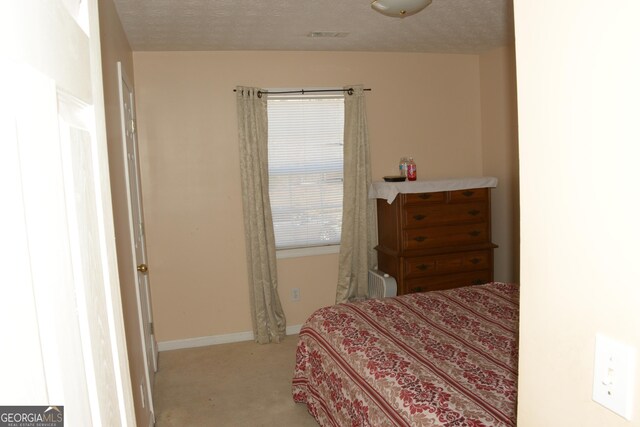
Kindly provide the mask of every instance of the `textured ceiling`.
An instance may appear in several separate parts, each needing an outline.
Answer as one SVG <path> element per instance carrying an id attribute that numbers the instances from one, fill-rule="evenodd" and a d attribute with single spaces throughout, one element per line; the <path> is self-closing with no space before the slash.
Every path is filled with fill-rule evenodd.
<path id="1" fill-rule="evenodd" d="M 513 11 L 512 0 L 433 0 L 432 4 L 418 14 L 401 19 L 382 15 L 370 9 L 370 0 L 114 0 L 132 49 L 136 51 L 215 50 L 364 51 L 465 53 L 479 53 L 511 43 L 513 36 Z M 312 32 L 334 32 L 349 33 L 344 37 L 321 38 L 307 36 Z"/>

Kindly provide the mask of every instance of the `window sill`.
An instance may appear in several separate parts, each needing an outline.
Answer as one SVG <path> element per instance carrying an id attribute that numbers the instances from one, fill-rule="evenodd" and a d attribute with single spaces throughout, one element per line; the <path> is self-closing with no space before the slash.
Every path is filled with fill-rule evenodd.
<path id="1" fill-rule="evenodd" d="M 301 248 L 278 250 L 276 252 L 276 258 L 279 259 L 293 258 L 309 256 L 322 255 L 328 254 L 339 253 L 340 245 L 331 245 L 329 246 L 322 246 Z"/>

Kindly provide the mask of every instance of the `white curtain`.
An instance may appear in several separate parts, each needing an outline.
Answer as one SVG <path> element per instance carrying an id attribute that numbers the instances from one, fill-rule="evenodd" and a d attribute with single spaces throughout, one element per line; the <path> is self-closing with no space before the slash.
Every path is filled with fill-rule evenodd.
<path id="1" fill-rule="evenodd" d="M 336 303 L 368 297 L 368 287 L 367 283 L 368 269 L 374 266 L 377 258 L 374 247 L 377 241 L 377 234 L 375 214 L 375 199 L 368 199 L 368 190 L 371 180 L 370 156 L 364 91 L 362 85 L 349 87 L 354 91 L 347 91 L 345 98 L 344 145 L 344 185 L 341 242 L 339 257 L 339 274 L 336 295 Z"/>
<path id="2" fill-rule="evenodd" d="M 237 87 L 236 91 L 240 153 L 240 164 L 247 260 L 254 339 L 259 343 L 279 342 L 286 335 L 286 323 L 277 289 L 276 252 L 272 217 L 269 197 L 268 152 L 268 131 L 266 98 L 258 88 Z"/>

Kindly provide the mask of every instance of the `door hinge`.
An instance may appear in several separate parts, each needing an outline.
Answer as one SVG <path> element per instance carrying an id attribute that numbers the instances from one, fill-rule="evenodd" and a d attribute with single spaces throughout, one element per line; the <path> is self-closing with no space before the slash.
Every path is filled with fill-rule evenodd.
<path id="1" fill-rule="evenodd" d="M 135 120 L 131 119 L 130 123 L 131 125 L 131 130 L 132 134 L 135 134 L 136 132 L 136 124 Z"/>
<path id="2" fill-rule="evenodd" d="M 150 321 L 149 326 L 150 335 L 154 335 L 154 325 L 152 321 L 151 323 Z"/>

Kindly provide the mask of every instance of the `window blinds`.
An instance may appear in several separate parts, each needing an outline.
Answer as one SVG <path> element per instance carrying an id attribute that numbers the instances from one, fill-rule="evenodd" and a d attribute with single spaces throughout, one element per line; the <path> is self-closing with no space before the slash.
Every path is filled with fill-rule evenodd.
<path id="1" fill-rule="evenodd" d="M 269 190 L 277 249 L 286 249 L 339 244 L 341 232 L 343 185 L 343 143 L 344 121 L 344 96 L 321 94 L 302 96 L 268 95 Z"/>

